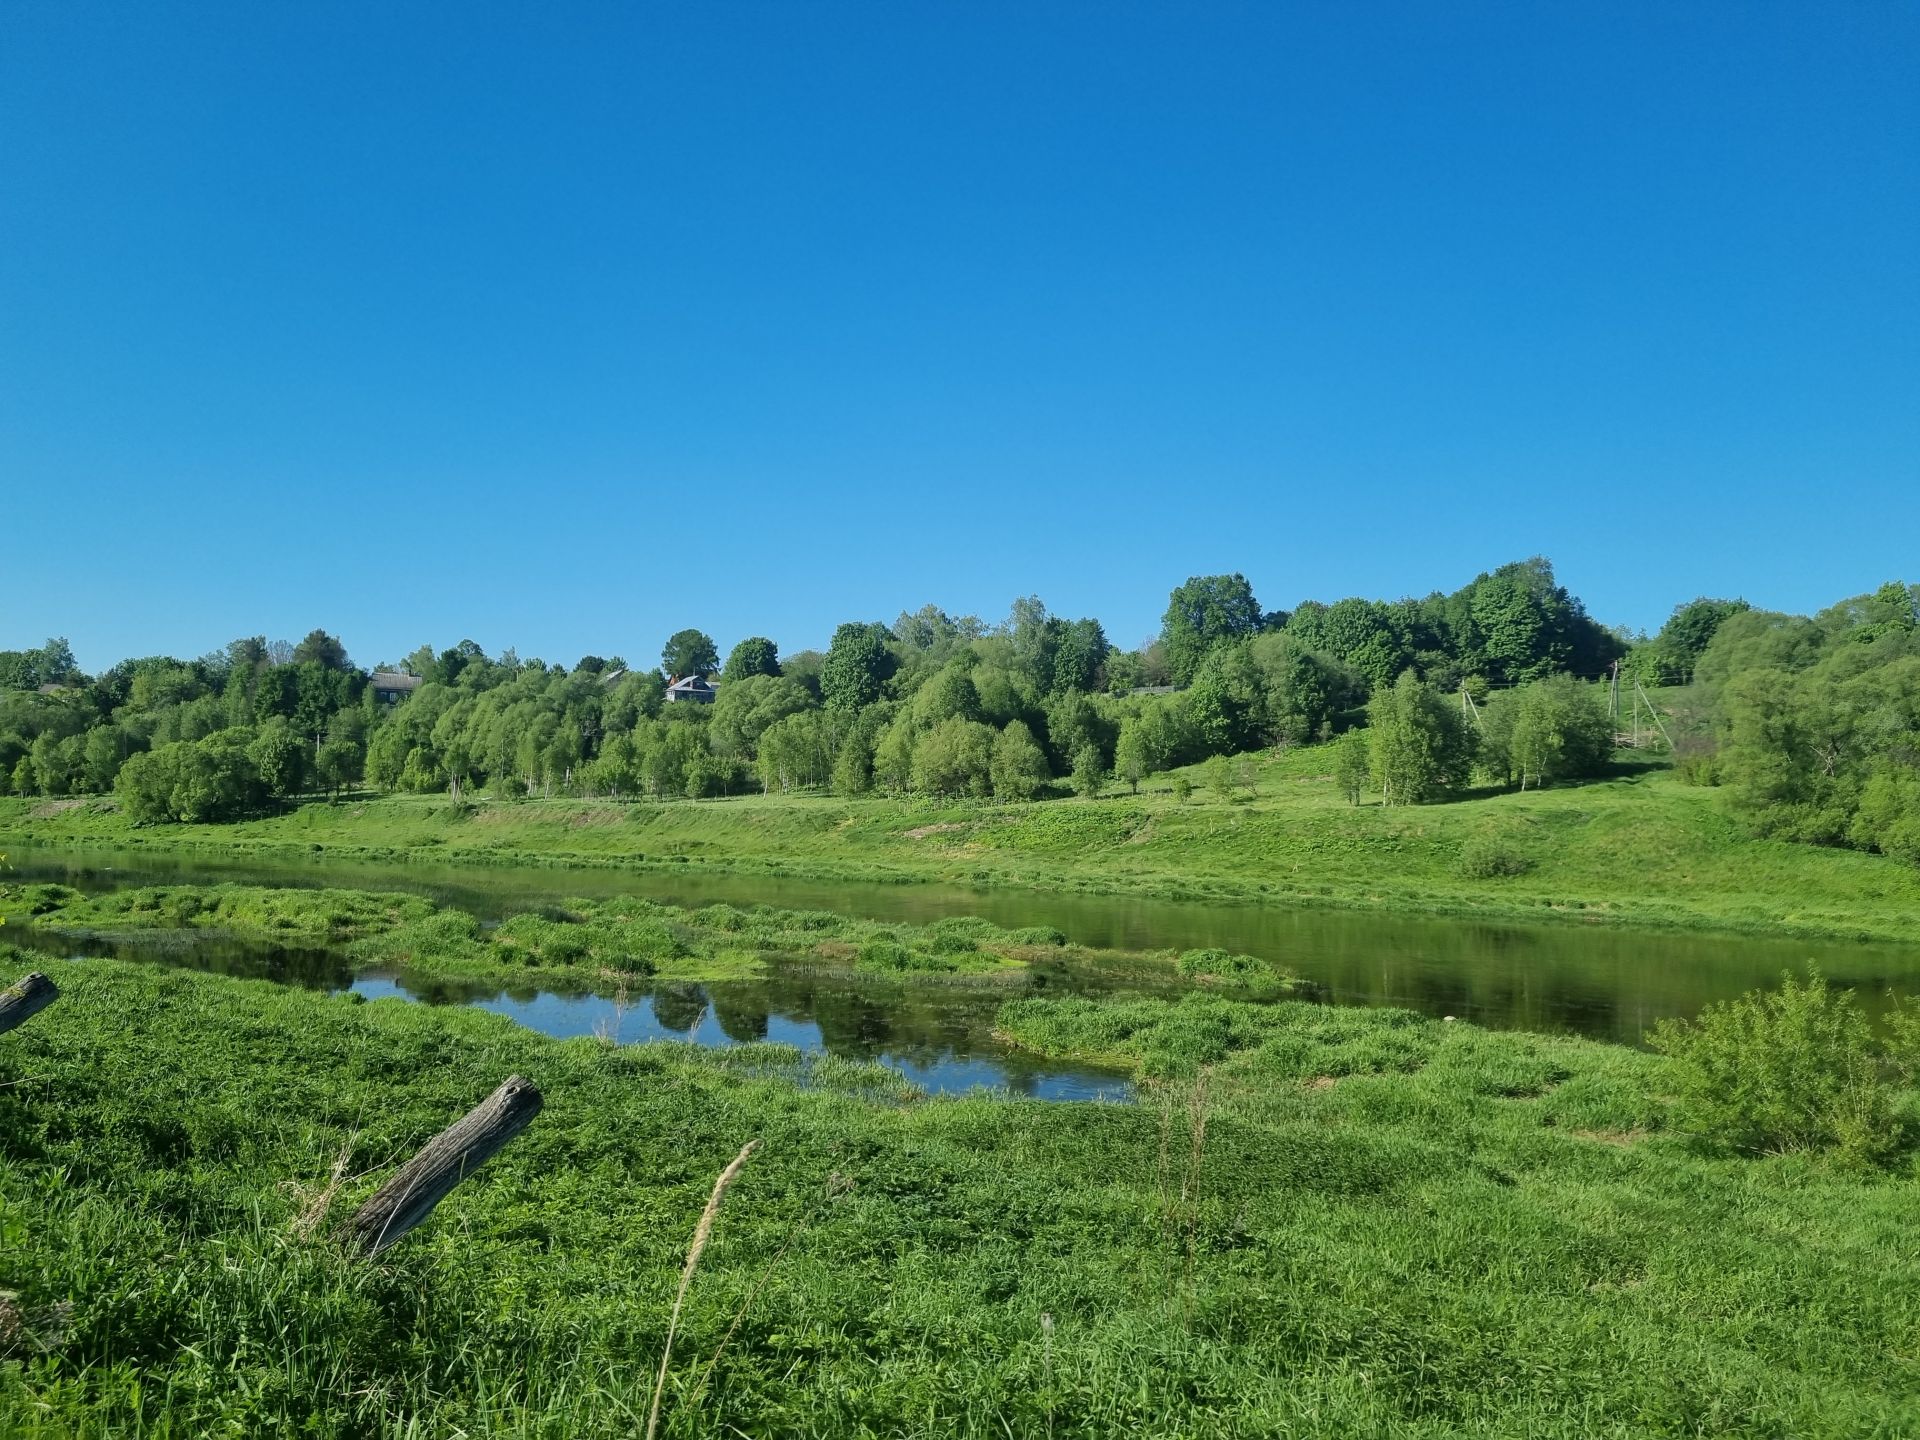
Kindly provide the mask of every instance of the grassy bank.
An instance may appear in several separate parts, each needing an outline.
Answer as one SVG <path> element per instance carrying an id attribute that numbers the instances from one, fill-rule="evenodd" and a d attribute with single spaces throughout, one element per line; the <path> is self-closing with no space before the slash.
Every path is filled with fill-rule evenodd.
<path id="1" fill-rule="evenodd" d="M 631 897 L 565 901 L 511 916 L 496 927 L 418 896 L 337 889 L 307 890 L 229 884 L 142 887 L 89 896 L 64 885 L 0 885 L 0 918 L 84 939 L 195 929 L 273 945 L 340 948 L 356 968 L 503 984 L 533 981 L 608 992 L 650 979 L 716 980 L 760 973 L 771 962 L 921 979 L 1016 977 L 1038 959 L 1095 966 L 1108 975 L 1128 970 L 1238 991 L 1283 993 L 1291 980 L 1262 959 L 1215 950 L 1123 953 L 1068 945 L 1064 934 L 1044 926 L 1007 930 L 975 917 L 951 917 L 927 925 L 885 924 L 824 912 L 715 904 L 692 910 Z"/>
<path id="2" fill-rule="evenodd" d="M 781 1046 L 716 1052 L 547 1041 L 484 1013 L 332 998 L 245 981 L 103 961 L 47 964 L 65 998 L 0 1044 L 0 1433 L 25 1436 L 266 1434 L 631 1436 L 644 1416 L 686 1241 L 715 1174 L 751 1138 L 762 1142 L 729 1197 L 691 1290 L 666 1394 L 665 1433 L 998 1435 L 1896 1435 L 1920 1426 L 1920 1265 L 1906 1241 L 1916 1181 L 1843 1175 L 1806 1159 L 1715 1160 L 1662 1135 L 1661 1061 L 1626 1049 L 1447 1025 L 1396 1012 L 1241 1006 L 1207 997 L 1100 1021 L 1101 1006 L 1011 1006 L 1006 1025 L 1031 1043 L 1122 1052 L 1159 1022 L 1202 1037 L 1164 1041 L 1170 1079 L 1133 1106 L 915 1099 L 891 1077 L 851 1065 L 804 1070 Z M 547 1107 L 529 1130 L 378 1265 L 347 1262 L 325 1236 L 394 1164 L 513 1071 L 542 1087 Z"/>
<path id="3" fill-rule="evenodd" d="M 1587 785 L 1521 794 L 1484 794 L 1449 804 L 1412 808 L 1350 807 L 1335 791 L 1328 752 L 1315 747 L 1259 760 L 1253 786 L 1221 799 L 1203 787 L 1183 802 L 1162 776 L 1140 794 L 1006 806 L 797 795 L 665 803 L 559 800 L 452 805 L 439 797 L 397 797 L 305 806 L 289 814 L 230 825 L 133 828 L 105 802 L 0 801 L 0 839 L 287 857 L 318 852 L 371 859 L 708 868 L 833 879 L 915 881 L 1184 898 L 1271 900 L 1516 919 L 1569 918 L 1829 937 L 1910 940 L 1920 937 L 1920 872 L 1879 857 L 1754 839 L 1725 814 L 1714 791 L 1688 787 L 1658 769 Z"/>

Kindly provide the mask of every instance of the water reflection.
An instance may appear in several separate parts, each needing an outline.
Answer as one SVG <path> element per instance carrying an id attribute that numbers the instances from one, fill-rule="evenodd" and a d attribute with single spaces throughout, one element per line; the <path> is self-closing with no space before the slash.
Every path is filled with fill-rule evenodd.
<path id="1" fill-rule="evenodd" d="M 1127 1079 L 1094 1068 L 1054 1063 L 1001 1047 L 992 1037 L 992 1020 L 1007 990 L 935 986 L 870 985 L 800 972 L 777 973 L 760 979 L 710 984 L 668 980 L 615 997 L 551 992 L 531 984 L 504 988 L 412 973 L 353 975 L 338 953 L 278 947 L 197 930 L 160 930 L 120 936 L 78 936 L 9 927 L 8 942 L 63 957 L 93 956 L 163 963 L 333 992 L 349 990 L 371 999 L 398 998 L 431 1005 L 474 1005 L 556 1038 L 599 1037 L 626 1044 L 669 1039 L 716 1047 L 764 1041 L 789 1044 L 804 1052 L 877 1062 L 903 1075 L 930 1093 L 953 1094 L 984 1088 L 1047 1100 L 1126 1100 L 1132 1093 Z"/>
<path id="2" fill-rule="evenodd" d="M 159 883 L 241 883 L 407 890 L 493 918 L 568 896 L 638 895 L 674 904 L 759 903 L 913 922 L 972 913 L 1006 926 L 1052 925 L 1084 945 L 1130 950 L 1218 947 L 1264 957 L 1305 977 L 1335 1003 L 1399 1005 L 1498 1027 L 1574 1032 L 1635 1044 L 1660 1017 L 1696 1014 L 1705 1004 L 1777 982 L 1782 970 L 1802 971 L 1815 962 L 1833 982 L 1854 987 L 1870 1009 L 1883 1005 L 1888 994 L 1920 992 L 1920 946 L 1716 936 L 1596 925 L 1488 923 L 1270 905 L 1193 902 L 965 889 L 951 886 L 833 883 L 695 872 L 362 862 L 317 858 L 272 861 L 195 856 L 153 856 L 136 849 L 69 851 L 23 845 L 10 854 L 19 878 L 57 880 L 90 890 Z M 836 1015 L 833 1044 L 873 1043 L 859 1014 Z"/>
<path id="3" fill-rule="evenodd" d="M 473 1005 L 557 1038 L 597 1037 L 623 1044 L 670 1040 L 720 1047 L 763 1041 L 792 1045 L 805 1053 L 873 1061 L 896 1071 L 931 1093 L 955 1094 L 985 1088 L 1048 1100 L 1123 1100 L 1132 1090 L 1125 1078 L 1098 1069 L 1054 1063 L 1003 1048 L 992 1039 L 992 1017 L 1006 994 L 934 986 L 875 990 L 852 980 L 829 982 L 816 975 L 775 974 L 761 979 L 707 984 L 673 981 L 615 997 L 549 992 L 513 993 L 423 982 L 407 975 L 365 975 L 353 981 L 350 989 L 371 999 L 391 997 Z"/>

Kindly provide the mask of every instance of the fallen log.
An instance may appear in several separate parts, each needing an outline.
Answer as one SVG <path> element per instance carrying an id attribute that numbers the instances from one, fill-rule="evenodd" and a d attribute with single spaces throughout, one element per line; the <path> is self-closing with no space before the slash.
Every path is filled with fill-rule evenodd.
<path id="1" fill-rule="evenodd" d="M 4 1033 L 20 1025 L 59 998 L 59 991 L 52 981 L 42 973 L 35 972 L 29 974 L 11 986 L 0 991 L 0 1033 Z"/>
<path id="2" fill-rule="evenodd" d="M 394 1244 L 425 1220 L 441 1200 L 466 1176 L 481 1166 L 527 1126 L 542 1108 L 543 1098 L 535 1086 L 513 1075 L 474 1109 L 427 1144 L 364 1203 L 344 1228 L 347 1244 L 369 1258 Z"/>

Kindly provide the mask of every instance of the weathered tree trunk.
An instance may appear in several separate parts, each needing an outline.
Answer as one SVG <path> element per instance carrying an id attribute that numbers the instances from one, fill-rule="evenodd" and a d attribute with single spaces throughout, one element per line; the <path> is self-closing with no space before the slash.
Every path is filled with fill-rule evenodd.
<path id="1" fill-rule="evenodd" d="M 366 1256 L 379 1254 L 420 1224 L 461 1179 L 481 1166 L 529 1124 L 543 1106 L 542 1094 L 528 1081 L 513 1075 L 469 1114 L 436 1137 L 398 1171 L 361 1207 L 347 1225 L 347 1242 Z"/>
<path id="2" fill-rule="evenodd" d="M 59 998 L 58 988 L 43 973 L 33 972 L 4 990 L 0 990 L 0 1033 L 4 1033 L 20 1025 Z"/>

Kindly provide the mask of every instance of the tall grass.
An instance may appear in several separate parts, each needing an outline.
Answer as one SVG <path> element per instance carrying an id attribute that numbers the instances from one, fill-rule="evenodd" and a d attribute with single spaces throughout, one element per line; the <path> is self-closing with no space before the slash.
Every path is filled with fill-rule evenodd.
<path id="1" fill-rule="evenodd" d="M 1920 1431 L 1920 1260 L 1907 1243 L 1920 1182 L 1902 1166 L 1856 1173 L 1816 1151 L 1746 1157 L 1705 1152 L 1672 1130 L 1668 1060 L 1625 1048 L 1289 1002 L 1255 1007 L 1204 994 L 1174 1003 L 1010 1007 L 1001 1025 L 1033 1044 L 1099 1041 L 1146 1078 L 1139 1106 L 928 1099 L 845 1086 L 796 1088 L 791 1051 L 551 1042 L 478 1011 L 346 1000 L 154 966 L 51 961 L 63 1000 L 0 1042 L 0 1289 L 30 1318 L 72 1306 L 58 1332 L 0 1358 L 0 1434 L 23 1437 L 204 1435 L 629 1437 L 644 1432 L 663 1354 L 669 1362 L 658 1435 L 1252 1436 L 1900 1435 Z M 356 1204 L 381 1170 L 506 1072 L 526 1075 L 547 1097 L 541 1118 L 378 1264 L 356 1264 L 297 1224 L 339 1171 L 335 1207 Z M 745 1135 L 762 1142 L 722 1209 L 726 1243 L 687 1248 Z"/>
<path id="2" fill-rule="evenodd" d="M 733 1160 L 719 1174 L 696 1226 L 676 1292 L 650 1406 L 646 1433 L 648 1440 L 652 1440 L 657 1431 L 661 1405 L 674 1343 L 687 1292 L 710 1238 L 725 1196 L 759 1143 L 756 1139 L 747 1143 Z"/>

